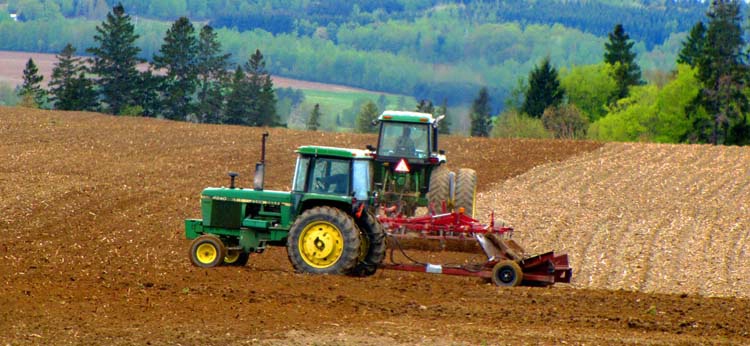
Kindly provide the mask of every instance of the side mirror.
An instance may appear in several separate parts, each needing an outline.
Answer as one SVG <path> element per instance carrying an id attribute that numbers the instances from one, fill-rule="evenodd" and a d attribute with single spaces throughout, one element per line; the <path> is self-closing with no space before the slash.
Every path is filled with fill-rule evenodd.
<path id="1" fill-rule="evenodd" d="M 376 151 L 376 148 L 369 144 L 367 146 L 366 144 L 366 149 L 370 150 L 368 151 L 374 151 L 372 152 Z"/>

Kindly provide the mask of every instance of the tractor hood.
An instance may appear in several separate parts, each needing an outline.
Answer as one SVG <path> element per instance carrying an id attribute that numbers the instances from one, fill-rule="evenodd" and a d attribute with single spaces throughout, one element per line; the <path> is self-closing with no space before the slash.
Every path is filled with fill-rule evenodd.
<path id="1" fill-rule="evenodd" d="M 216 188 L 210 187 L 203 190 L 202 194 L 202 198 L 207 199 L 244 203 L 263 204 L 291 205 L 291 195 L 289 192 L 268 190 L 257 191 L 252 189 L 233 188 Z"/>

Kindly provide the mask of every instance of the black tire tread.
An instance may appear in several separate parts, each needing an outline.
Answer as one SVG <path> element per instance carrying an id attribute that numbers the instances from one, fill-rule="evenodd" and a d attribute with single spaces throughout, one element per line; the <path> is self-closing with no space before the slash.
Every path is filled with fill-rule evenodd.
<path id="1" fill-rule="evenodd" d="M 457 209 L 463 207 L 467 216 L 474 218 L 476 197 L 477 175 L 475 170 L 466 168 L 462 168 L 458 170 L 456 181 L 456 185 L 455 208 Z"/>
<path id="2" fill-rule="evenodd" d="M 386 243 L 385 239 L 386 235 L 382 225 L 373 214 L 367 212 L 357 223 L 363 235 L 367 237 L 369 241 L 369 246 L 368 251 L 363 261 L 358 262 L 356 266 L 349 271 L 348 275 L 352 276 L 363 277 L 370 276 L 376 273 L 377 269 L 384 259 L 386 252 Z"/>
<path id="3" fill-rule="evenodd" d="M 444 163 L 432 169 L 428 189 L 426 196 L 430 205 L 438 211 L 443 201 L 448 202 L 450 191 L 450 176 L 449 178 L 450 171 Z"/>
<path id="4" fill-rule="evenodd" d="M 311 208 L 303 212 L 295 221 L 290 229 L 287 241 L 287 253 L 290 261 L 296 271 L 301 273 L 324 274 L 345 274 L 358 263 L 360 241 L 359 236 L 359 229 L 356 225 L 351 216 L 336 208 L 325 206 Z M 316 268 L 307 264 L 301 256 L 298 247 L 299 238 L 306 225 L 312 222 L 321 220 L 326 221 L 335 225 L 341 232 L 344 239 L 344 248 L 340 259 L 335 263 L 327 268 Z"/>

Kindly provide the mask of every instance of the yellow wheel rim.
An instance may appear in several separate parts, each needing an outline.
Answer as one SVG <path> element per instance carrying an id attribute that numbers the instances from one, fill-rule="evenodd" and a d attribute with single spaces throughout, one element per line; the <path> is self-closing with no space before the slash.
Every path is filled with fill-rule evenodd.
<path id="1" fill-rule="evenodd" d="M 196 250 L 196 257 L 199 262 L 206 264 L 212 263 L 216 259 L 218 255 L 218 251 L 212 244 L 208 243 L 203 243 L 198 246 Z"/>
<path id="2" fill-rule="evenodd" d="M 369 239 L 369 238 L 366 234 L 362 233 L 360 233 L 360 253 L 358 258 L 358 262 L 363 262 L 365 259 L 368 253 L 370 244 Z"/>
<path id="3" fill-rule="evenodd" d="M 225 263 L 230 264 L 234 263 L 239 259 L 241 251 L 228 251 L 227 255 L 225 256 L 224 261 Z"/>
<path id="4" fill-rule="evenodd" d="M 315 268 L 325 268 L 329 267 L 337 262 L 341 256 L 344 248 L 344 242 L 342 233 L 338 228 L 329 222 L 321 221 L 317 221 L 309 224 L 305 227 L 301 233 L 298 244 L 299 251 L 302 258 L 307 264 Z"/>

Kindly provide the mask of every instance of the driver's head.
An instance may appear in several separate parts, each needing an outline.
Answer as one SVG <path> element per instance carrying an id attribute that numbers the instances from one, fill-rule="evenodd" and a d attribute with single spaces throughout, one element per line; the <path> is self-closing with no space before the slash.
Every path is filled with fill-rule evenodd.
<path id="1" fill-rule="evenodd" d="M 403 134 L 401 134 L 405 137 L 411 136 L 410 135 L 411 128 L 407 126 L 406 125 L 403 129 Z"/>

